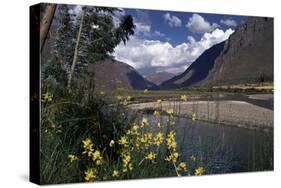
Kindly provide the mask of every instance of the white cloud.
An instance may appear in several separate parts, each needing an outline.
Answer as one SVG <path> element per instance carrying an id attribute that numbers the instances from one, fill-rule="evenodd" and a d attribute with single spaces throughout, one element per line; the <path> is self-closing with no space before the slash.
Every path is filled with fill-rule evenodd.
<path id="1" fill-rule="evenodd" d="M 198 32 L 200 33 L 211 32 L 220 26 L 216 23 L 210 23 L 201 16 L 198 14 L 193 14 L 192 17 L 190 17 L 186 26 L 191 32 Z"/>
<path id="2" fill-rule="evenodd" d="M 136 22 L 134 23 L 136 27 L 135 30 L 136 34 L 142 34 L 149 33 L 151 30 L 151 26 L 147 24 L 139 22 Z"/>
<path id="3" fill-rule="evenodd" d="M 163 15 L 164 19 L 169 25 L 171 27 L 180 27 L 182 25 L 182 21 L 176 16 L 172 15 L 169 14 L 171 13 L 167 13 Z"/>
<path id="4" fill-rule="evenodd" d="M 237 22 L 235 20 L 231 19 L 224 19 L 226 20 L 221 19 L 220 22 L 222 24 L 232 27 L 236 27 L 237 26 Z"/>
<path id="5" fill-rule="evenodd" d="M 131 39 L 125 45 L 122 43 L 117 46 L 114 53 L 115 59 L 126 63 L 132 66 L 136 69 L 153 68 L 157 67 L 158 71 L 160 69 L 164 71 L 175 73 L 179 73 L 183 71 L 194 61 L 207 49 L 214 45 L 227 39 L 233 32 L 232 28 L 225 31 L 216 28 L 213 32 L 209 33 L 205 33 L 200 40 L 196 41 L 192 36 L 187 36 L 187 41 L 174 47 L 171 43 L 157 40 L 151 40 L 141 39 L 135 36 L 131 37 Z"/>

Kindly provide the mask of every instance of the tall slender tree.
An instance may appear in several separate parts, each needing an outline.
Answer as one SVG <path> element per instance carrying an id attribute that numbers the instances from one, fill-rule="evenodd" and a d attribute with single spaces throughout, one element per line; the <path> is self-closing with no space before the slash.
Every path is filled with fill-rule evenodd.
<path id="1" fill-rule="evenodd" d="M 76 42 L 71 69 L 69 73 L 68 80 L 68 86 L 70 88 L 73 77 L 74 72 L 81 72 L 80 70 L 88 66 L 89 63 L 93 63 L 97 61 L 107 57 L 109 53 L 112 53 L 115 47 L 122 41 L 125 43 L 129 38 L 129 36 L 134 34 L 135 25 L 133 24 L 133 20 L 131 16 L 127 15 L 121 18 L 120 19 L 120 23 L 118 27 L 115 27 L 113 21 L 111 14 L 115 11 L 120 11 L 117 9 L 98 7 L 83 7 L 81 15 L 79 20 L 77 24 L 79 23 L 79 29 L 77 35 Z"/>
<path id="2" fill-rule="evenodd" d="M 58 5 L 54 4 L 47 4 L 42 18 L 40 24 L 40 52 L 42 52 L 43 47 L 47 37 L 52 21 L 55 13 L 56 7 Z"/>

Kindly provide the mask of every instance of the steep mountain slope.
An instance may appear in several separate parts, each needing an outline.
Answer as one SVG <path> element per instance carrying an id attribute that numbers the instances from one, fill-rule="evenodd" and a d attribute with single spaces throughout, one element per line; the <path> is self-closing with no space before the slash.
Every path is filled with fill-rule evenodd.
<path id="1" fill-rule="evenodd" d="M 161 84 L 162 82 L 167 80 L 170 79 L 175 76 L 174 74 L 167 72 L 157 72 L 159 73 L 155 73 L 145 76 L 146 79 L 153 83 L 157 85 Z"/>
<path id="2" fill-rule="evenodd" d="M 204 86 L 217 85 L 232 84 L 265 81 L 273 81 L 273 18 L 250 17 L 247 22 L 238 27 L 234 33 L 226 41 L 216 45 L 205 51 L 184 73 L 164 82 L 159 88 L 169 89 L 193 86 Z"/>
<path id="3" fill-rule="evenodd" d="M 240 26 L 230 38 L 226 41 L 223 52 L 216 60 L 215 65 L 203 84 L 212 84 L 216 85 L 238 83 L 266 81 L 273 81 L 273 51 L 274 53 L 273 44 L 273 18 L 258 18 L 254 17 L 256 18 L 251 18 L 244 24 Z"/>
<path id="4" fill-rule="evenodd" d="M 124 63 L 111 59 L 107 59 L 102 61 L 101 61 L 89 66 L 88 71 L 90 72 L 94 72 L 95 86 L 96 89 L 101 90 L 109 90 L 119 88 L 135 89 L 138 90 L 149 89 L 155 86 L 154 84 L 150 82 L 145 79 L 132 67 Z"/>
<path id="5" fill-rule="evenodd" d="M 206 78 L 208 75 L 209 71 L 213 68 L 215 60 L 220 54 L 223 49 L 224 45 L 224 41 L 220 43 L 207 50 L 200 56 L 196 59 L 196 61 L 191 64 L 184 73 L 174 77 L 173 78 L 162 83 L 160 86 L 161 89 L 170 89 L 186 87 L 199 82 Z"/>

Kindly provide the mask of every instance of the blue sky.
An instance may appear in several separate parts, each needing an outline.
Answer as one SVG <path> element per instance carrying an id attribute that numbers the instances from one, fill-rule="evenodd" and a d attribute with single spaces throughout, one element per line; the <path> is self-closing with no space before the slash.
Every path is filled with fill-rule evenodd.
<path id="1" fill-rule="evenodd" d="M 120 8 L 121 12 L 116 12 L 112 17 L 116 26 L 118 26 L 120 17 L 127 14 L 132 16 L 136 27 L 135 29 L 135 33 L 126 44 L 121 43 L 115 47 L 114 51 L 111 55 L 117 60 L 128 64 L 135 68 L 140 73 L 145 76 L 159 72 L 169 72 L 175 74 L 179 74 L 183 72 L 206 50 L 216 44 L 226 40 L 234 32 L 236 28 L 247 20 L 247 16 L 224 15 L 220 14 L 212 14 L 188 12 L 163 11 L 155 10 L 131 9 L 124 9 Z M 81 10 L 81 5 L 71 7 L 70 13 L 78 14 Z"/>
<path id="2" fill-rule="evenodd" d="M 196 60 L 205 50 L 220 42 L 225 40 L 234 32 L 236 28 L 247 20 L 246 16 L 211 14 L 184 12 L 150 10 L 130 9 L 122 9 L 123 11 L 115 16 L 117 17 L 126 14 L 132 15 L 136 26 L 135 33 L 126 44 L 119 44 L 115 49 L 114 55 L 116 60 L 119 60 L 132 66 L 144 76 L 158 72 L 169 72 L 174 74 L 178 74 L 186 70 L 190 64 Z"/>
<path id="3" fill-rule="evenodd" d="M 191 32 L 186 26 L 187 23 L 190 17 L 191 18 L 193 14 L 197 14 L 203 17 L 207 22 L 212 23 L 217 23 L 220 29 L 225 30 L 229 28 L 235 29 L 236 28 L 235 24 L 231 25 L 232 24 L 228 25 L 221 23 L 221 20 L 232 20 L 238 25 L 245 21 L 247 17 L 243 16 L 224 15 L 216 14 L 195 13 L 183 12 L 164 11 L 152 10 L 130 9 L 124 9 L 126 13 L 132 15 L 135 21 L 150 25 L 151 26 L 151 30 L 155 31 L 159 31 L 167 37 L 161 37 L 157 36 L 147 37 L 149 39 L 154 39 L 164 41 L 169 38 L 171 43 L 174 45 L 177 45 L 181 43 L 186 41 L 186 36 L 193 36 L 197 41 L 202 37 L 202 33 L 196 32 Z M 174 16 L 181 20 L 181 25 L 173 25 L 172 22 L 175 23 L 175 22 L 167 20 L 167 12 L 170 17 Z M 166 14 L 166 19 L 164 18 Z"/>

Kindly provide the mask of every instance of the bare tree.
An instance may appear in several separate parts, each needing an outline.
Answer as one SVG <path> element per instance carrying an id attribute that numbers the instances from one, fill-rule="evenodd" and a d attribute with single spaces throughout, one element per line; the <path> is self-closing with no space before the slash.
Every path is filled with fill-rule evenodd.
<path id="1" fill-rule="evenodd" d="M 84 14 L 82 11 L 81 16 L 81 18 L 79 28 L 78 34 L 77 35 L 75 48 L 74 53 L 73 59 L 70 72 L 68 76 L 68 81 L 67 86 L 69 87 L 71 86 L 71 82 L 73 75 L 75 67 L 77 63 L 78 51 L 81 34 L 82 28 L 83 26 Z"/>
<path id="2" fill-rule="evenodd" d="M 48 4 L 45 9 L 43 17 L 40 24 L 40 51 L 41 53 L 44 46 L 45 40 L 46 42 L 47 35 L 49 31 L 55 12 L 57 4 Z"/>

